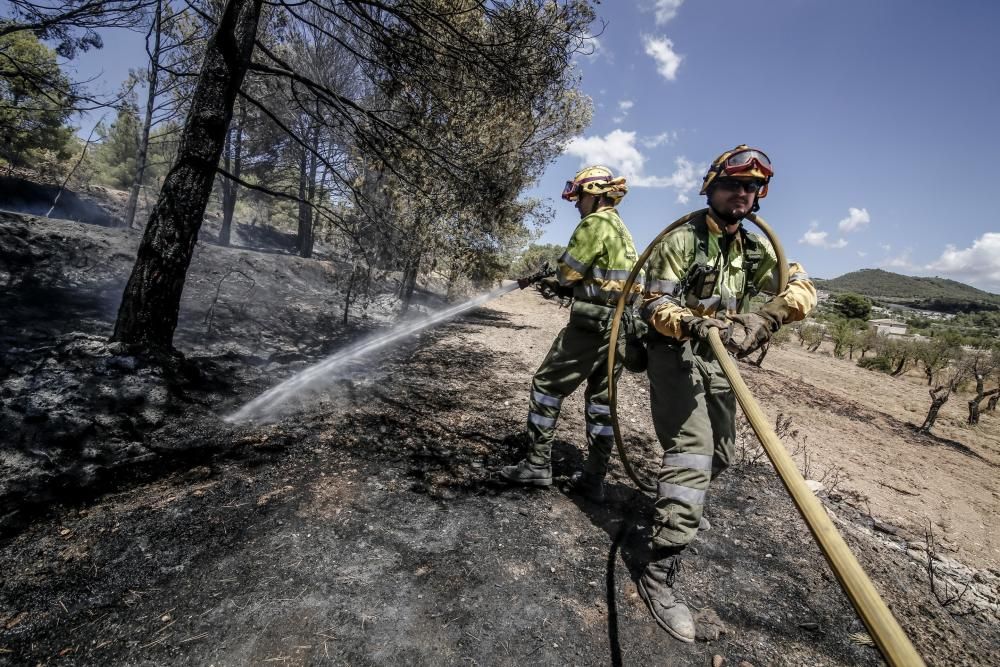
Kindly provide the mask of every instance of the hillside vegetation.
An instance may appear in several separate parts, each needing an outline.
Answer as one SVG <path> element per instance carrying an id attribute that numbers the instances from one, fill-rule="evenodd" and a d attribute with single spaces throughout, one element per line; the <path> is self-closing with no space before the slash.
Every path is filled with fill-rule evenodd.
<path id="1" fill-rule="evenodd" d="M 1000 309 L 1000 295 L 993 294 L 950 279 L 935 277 L 919 277 L 907 276 L 879 269 L 862 269 L 829 280 L 815 279 L 816 287 L 835 293 L 851 292 L 864 295 L 874 299 L 945 312 L 964 312 Z"/>

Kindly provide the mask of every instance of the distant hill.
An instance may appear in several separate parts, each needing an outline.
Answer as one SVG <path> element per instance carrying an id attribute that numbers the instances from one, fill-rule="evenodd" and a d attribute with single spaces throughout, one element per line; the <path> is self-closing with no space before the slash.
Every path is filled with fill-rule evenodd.
<path id="1" fill-rule="evenodd" d="M 864 295 L 875 300 L 944 312 L 973 312 L 985 310 L 1000 310 L 1000 295 L 993 294 L 951 279 L 907 276 L 879 269 L 862 269 L 829 280 L 815 279 L 816 287 L 833 293 L 852 292 Z"/>

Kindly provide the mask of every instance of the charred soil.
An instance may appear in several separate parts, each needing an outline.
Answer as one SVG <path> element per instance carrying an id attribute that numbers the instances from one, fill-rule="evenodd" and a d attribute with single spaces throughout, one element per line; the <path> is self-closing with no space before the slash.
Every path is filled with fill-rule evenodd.
<path id="1" fill-rule="evenodd" d="M 145 361 L 104 343 L 137 240 L 134 232 L 10 216 L 0 222 L 2 340 L 3 492 L 6 535 L 0 543 L 0 664 L 622 664 L 705 665 L 716 655 L 757 665 L 868 665 L 882 662 L 771 467 L 761 461 L 744 433 L 738 463 L 713 486 L 708 509 L 713 526 L 687 552 L 677 587 L 698 615 L 701 642 L 681 645 L 658 628 L 636 592 L 635 582 L 646 560 L 652 500 L 635 490 L 615 463 L 607 502 L 598 506 L 563 491 L 565 480 L 583 461 L 583 400 L 578 394 L 565 403 L 555 455 L 556 487 L 538 491 L 507 488 L 496 481 L 495 469 L 520 458 L 529 379 L 567 314 L 531 292 L 518 292 L 398 346 L 325 392 L 307 397 L 294 413 L 271 425 L 229 425 L 221 416 L 362 333 L 339 324 L 344 274 L 336 264 L 201 245 L 188 280 L 178 344 L 186 359 L 175 365 Z M 929 664 L 992 664 L 1000 641 L 996 562 L 989 549 L 962 549 L 968 537 L 951 507 L 933 502 L 926 507 L 938 538 L 929 546 L 917 520 L 906 522 L 873 491 L 881 482 L 909 490 L 892 472 L 893 451 L 886 451 L 877 476 L 859 464 L 820 493 L 838 527 Z M 916 437 L 899 410 L 830 386 L 828 395 L 805 391 L 809 378 L 794 350 L 774 350 L 773 370 L 745 370 L 766 411 L 794 415 L 798 433 L 785 432 L 793 450 L 807 437 L 814 467 L 863 458 L 868 429 L 889 427 L 880 447 L 958 460 L 984 478 L 996 475 L 993 455 L 972 442 L 976 457 Z M 642 376 L 626 375 L 618 390 L 627 443 L 639 470 L 651 475 L 660 453 L 648 418 L 648 388 Z M 918 494 L 930 494 L 936 470 L 928 465 Z M 377 298 L 365 330 L 385 320 Z M 996 522 L 996 501 L 982 515 Z M 810 409 L 824 416 L 812 427 Z"/>

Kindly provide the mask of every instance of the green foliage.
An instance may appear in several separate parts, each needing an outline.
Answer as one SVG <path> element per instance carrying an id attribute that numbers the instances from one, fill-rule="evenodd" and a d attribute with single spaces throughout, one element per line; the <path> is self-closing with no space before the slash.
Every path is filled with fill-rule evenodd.
<path id="1" fill-rule="evenodd" d="M 73 111 L 74 100 L 70 92 L 70 83 L 60 70 L 54 51 L 43 44 L 29 31 L 17 31 L 0 38 L 0 132 L 0 158 L 13 166 L 27 166 L 36 161 L 38 152 L 54 152 L 60 161 L 68 158 L 67 145 L 73 131 L 65 125 Z"/>
<path id="2" fill-rule="evenodd" d="M 844 316 L 849 319 L 862 320 L 868 320 L 871 314 L 872 306 L 871 300 L 859 294 L 847 292 L 834 297 L 834 308 Z"/>
<path id="3" fill-rule="evenodd" d="M 529 275 L 537 272 L 542 265 L 547 263 L 554 268 L 558 259 L 562 256 L 566 249 L 564 245 L 552 244 L 538 244 L 532 243 L 518 256 L 510 266 L 508 277 L 512 279 Z"/>
<path id="4" fill-rule="evenodd" d="M 878 355 L 876 356 L 863 358 L 858 361 L 857 365 L 862 368 L 889 373 L 893 370 L 894 367 L 891 359 L 884 356 Z"/>
<path id="5" fill-rule="evenodd" d="M 825 336 L 825 327 L 811 320 L 798 323 L 794 330 L 799 340 L 800 346 L 804 346 L 810 351 L 815 351 L 823 341 Z"/>
<path id="6" fill-rule="evenodd" d="M 855 347 L 859 344 L 861 334 L 856 320 L 841 319 L 828 328 L 834 343 L 834 356 L 841 359 L 848 350 L 852 356 Z"/>
<path id="7" fill-rule="evenodd" d="M 136 105 L 128 101 L 119 110 L 117 116 L 110 126 L 100 125 L 97 131 L 101 141 L 94 151 L 93 165 L 94 177 L 97 181 L 114 188 L 125 189 L 130 187 L 135 177 L 137 152 L 140 141 L 141 123 Z"/>

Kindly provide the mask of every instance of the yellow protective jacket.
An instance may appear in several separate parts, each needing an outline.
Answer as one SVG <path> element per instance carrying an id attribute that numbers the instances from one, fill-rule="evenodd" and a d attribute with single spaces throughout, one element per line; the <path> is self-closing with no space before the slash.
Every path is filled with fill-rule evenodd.
<path id="1" fill-rule="evenodd" d="M 646 266 L 646 289 L 643 295 L 642 317 L 660 334 L 680 340 L 685 338 L 681 328 L 681 319 L 686 316 L 718 317 L 720 313 L 729 314 L 749 311 L 750 296 L 759 292 L 774 294 L 778 283 L 777 259 L 772 246 L 763 236 L 742 231 L 725 240 L 723 230 L 709 213 L 692 220 L 664 237 L 653 251 Z M 791 263 L 789 269 L 789 281 L 785 290 L 773 297 L 784 302 L 790 313 L 785 323 L 801 320 L 815 307 L 817 300 L 815 288 L 801 264 Z M 684 294 L 684 280 L 690 270 L 700 259 L 710 265 L 719 267 L 720 273 L 712 297 L 700 300 Z M 745 268 L 745 263 L 756 264 L 750 276 Z M 704 244 L 699 252 L 698 244 L 701 240 Z M 723 258 L 723 244 L 728 246 Z"/>
<path id="2" fill-rule="evenodd" d="M 631 235 L 614 208 L 602 209 L 583 218 L 571 236 L 566 251 L 557 263 L 557 274 L 560 284 L 573 287 L 574 299 L 591 303 L 614 306 L 637 259 L 637 252 Z M 643 288 L 641 273 L 631 292 L 640 298 Z"/>

